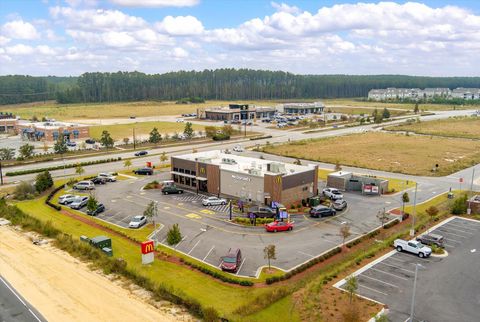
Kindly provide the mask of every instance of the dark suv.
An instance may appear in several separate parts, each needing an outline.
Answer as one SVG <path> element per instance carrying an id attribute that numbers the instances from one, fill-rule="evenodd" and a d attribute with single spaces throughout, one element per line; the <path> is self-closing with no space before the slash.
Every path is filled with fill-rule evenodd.
<path id="1" fill-rule="evenodd" d="M 169 194 L 182 194 L 184 191 L 181 189 L 175 186 L 171 185 L 167 186 L 164 186 L 162 189 L 162 193 L 166 195 Z"/>
<path id="2" fill-rule="evenodd" d="M 327 206 L 317 206 L 313 208 L 309 212 L 311 217 L 320 218 L 330 216 L 334 216 L 336 215 L 336 211 L 334 209 L 326 207 Z"/>
<path id="3" fill-rule="evenodd" d="M 143 156 L 148 154 L 148 152 L 146 151 L 139 151 L 133 154 L 136 156 Z"/>
<path id="4" fill-rule="evenodd" d="M 276 211 L 266 206 L 254 206 L 249 209 L 249 212 L 255 214 L 257 218 L 274 218 L 276 215 Z"/>
<path id="5" fill-rule="evenodd" d="M 241 265 L 242 261 L 242 255 L 240 249 L 232 249 L 230 248 L 227 255 L 222 257 L 221 260 L 222 260 L 220 266 L 222 270 L 236 273 L 239 269 Z"/>
<path id="6" fill-rule="evenodd" d="M 153 169 L 151 168 L 145 167 L 147 168 L 142 168 L 134 170 L 134 173 L 138 175 L 153 175 Z"/>
<path id="7" fill-rule="evenodd" d="M 429 234 L 425 234 L 417 237 L 416 240 L 420 242 L 425 245 L 432 246 L 430 245 L 435 245 L 439 247 L 443 247 L 445 241 L 443 236 L 436 234 L 431 233 Z"/>

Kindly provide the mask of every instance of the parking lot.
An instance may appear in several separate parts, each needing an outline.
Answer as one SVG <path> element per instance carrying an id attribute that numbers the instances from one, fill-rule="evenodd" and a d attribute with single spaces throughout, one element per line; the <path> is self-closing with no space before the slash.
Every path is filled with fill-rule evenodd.
<path id="1" fill-rule="evenodd" d="M 162 224 L 161 228 L 153 238 L 167 247 L 166 236 L 168 230 L 173 224 L 178 223 L 183 237 L 182 242 L 173 247 L 177 250 L 215 267 L 219 266 L 221 256 L 225 255 L 230 247 L 242 249 L 244 262 L 237 274 L 245 276 L 257 276 L 259 269 L 267 264 L 262 253 L 266 245 L 275 244 L 277 253 L 277 260 L 272 261 L 272 265 L 284 270 L 289 270 L 342 243 L 342 238 L 339 232 L 341 225 L 349 224 L 351 228 L 350 240 L 376 228 L 381 224 L 372 208 L 382 208 L 388 200 L 381 197 L 367 197 L 354 193 L 346 193 L 345 198 L 350 203 L 346 210 L 338 213 L 336 217 L 317 218 L 301 215 L 292 215 L 291 219 L 295 222 L 295 228 L 290 232 L 267 233 L 262 227 L 247 227 L 227 222 L 229 210 L 227 205 L 204 207 L 201 203 L 202 195 L 187 191 L 183 194 L 173 195 L 164 195 L 158 190 L 143 190 L 142 187 L 154 180 L 161 181 L 169 179 L 169 173 L 165 172 L 151 176 L 132 178 L 97 186 L 94 193 L 97 199 L 106 206 L 106 211 L 96 217 L 122 227 L 127 227 L 132 217 L 143 213 L 150 201 L 156 201 L 158 206 L 158 215 L 155 222 Z"/>
<path id="2" fill-rule="evenodd" d="M 480 293 L 478 289 L 480 282 L 478 271 L 480 264 L 480 221 L 456 217 L 452 217 L 428 231 L 432 233 L 444 235 L 448 257 L 431 257 L 423 259 L 409 253 L 393 251 L 389 253 L 354 273 L 357 277 L 358 283 L 357 295 L 388 305 L 390 321 L 403 322 L 409 318 L 416 264 L 421 264 L 418 269 L 415 308 L 415 321 L 426 321 L 433 322 L 462 321 L 467 322 L 480 320 Z M 344 281 L 342 280 L 334 286 L 344 289 Z"/>

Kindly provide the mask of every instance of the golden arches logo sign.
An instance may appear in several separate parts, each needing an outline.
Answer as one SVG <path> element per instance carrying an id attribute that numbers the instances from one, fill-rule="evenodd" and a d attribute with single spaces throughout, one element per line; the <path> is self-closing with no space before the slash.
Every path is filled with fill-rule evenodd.
<path id="1" fill-rule="evenodd" d="M 202 167 L 199 169 L 201 174 L 205 174 L 206 170 L 204 167 Z"/>
<path id="2" fill-rule="evenodd" d="M 142 254 L 148 254 L 154 252 L 154 242 L 152 241 L 148 241 L 146 242 L 142 242 L 141 244 L 141 248 Z"/>
<path id="3" fill-rule="evenodd" d="M 277 184 L 281 184 L 282 180 L 282 177 L 281 176 L 277 176 L 275 179 L 275 181 Z"/>

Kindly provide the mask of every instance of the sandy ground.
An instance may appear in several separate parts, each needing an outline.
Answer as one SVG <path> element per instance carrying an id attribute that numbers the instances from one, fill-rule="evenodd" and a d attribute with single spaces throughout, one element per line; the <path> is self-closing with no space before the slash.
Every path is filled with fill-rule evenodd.
<path id="1" fill-rule="evenodd" d="M 24 233 L 7 226 L 0 226 L 0 274 L 33 306 L 49 321 L 187 321 L 194 320 L 179 308 L 172 306 L 169 302 L 155 303 L 161 308 L 157 308 L 143 300 L 145 291 L 137 287 L 130 289 L 121 286 L 121 281 L 111 281 L 107 277 L 92 271 L 83 263 L 66 253 L 48 244 L 40 246 L 33 245 L 28 236 Z"/>

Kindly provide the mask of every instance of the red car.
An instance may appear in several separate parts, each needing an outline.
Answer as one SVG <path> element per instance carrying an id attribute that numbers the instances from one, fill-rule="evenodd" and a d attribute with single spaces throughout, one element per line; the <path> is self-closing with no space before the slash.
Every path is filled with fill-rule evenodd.
<path id="1" fill-rule="evenodd" d="M 286 222 L 278 221 L 274 221 L 274 222 L 267 224 L 265 224 L 266 231 L 269 232 L 285 231 L 289 231 L 293 229 L 294 226 L 292 222 Z"/>

